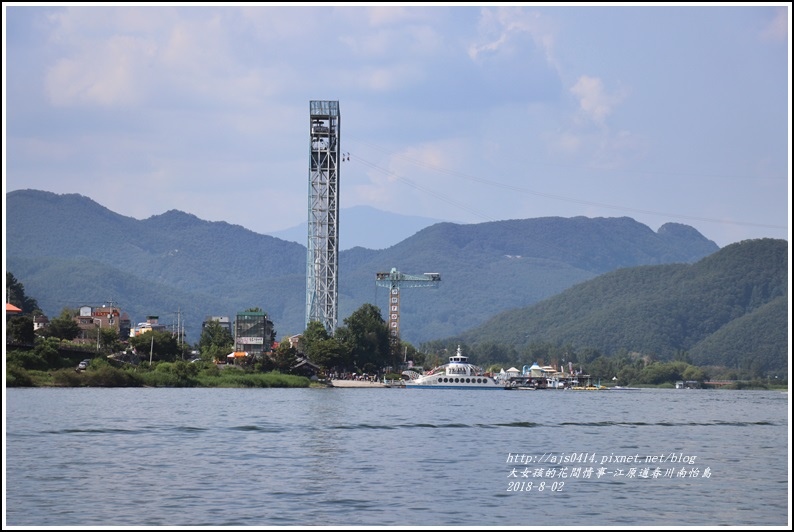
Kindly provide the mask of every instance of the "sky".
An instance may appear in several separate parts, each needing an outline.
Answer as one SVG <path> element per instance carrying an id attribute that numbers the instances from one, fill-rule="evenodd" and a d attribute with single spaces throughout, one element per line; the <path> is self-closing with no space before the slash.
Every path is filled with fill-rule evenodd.
<path id="1" fill-rule="evenodd" d="M 339 173 L 339 207 L 368 206 L 392 213 L 465 223 L 545 217 L 630 217 L 656 230 L 668 221 L 690 225 L 721 247 L 749 238 L 790 238 L 791 202 L 790 3 L 715 5 L 660 4 L 643 6 L 510 4 L 291 4 L 24 5 L 3 3 L 3 192 L 25 189 L 84 195 L 121 215 L 142 219 L 176 209 L 209 221 L 225 221 L 265 235 L 307 222 L 308 211 L 310 100 L 339 101 L 342 152 L 347 154 Z"/>

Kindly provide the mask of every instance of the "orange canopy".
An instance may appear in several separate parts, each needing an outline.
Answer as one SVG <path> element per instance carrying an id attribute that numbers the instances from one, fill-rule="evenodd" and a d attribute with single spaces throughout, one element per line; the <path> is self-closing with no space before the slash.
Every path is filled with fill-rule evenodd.
<path id="1" fill-rule="evenodd" d="M 6 313 L 21 313 L 22 311 L 21 309 L 10 303 L 6 303 Z"/>

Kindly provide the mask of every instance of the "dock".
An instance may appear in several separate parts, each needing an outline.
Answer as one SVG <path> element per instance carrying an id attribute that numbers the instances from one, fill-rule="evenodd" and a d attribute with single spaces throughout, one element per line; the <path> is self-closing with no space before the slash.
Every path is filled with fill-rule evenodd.
<path id="1" fill-rule="evenodd" d="M 341 388 L 386 388 L 397 387 L 379 381 L 357 380 L 333 379 L 330 381 L 332 387 Z"/>

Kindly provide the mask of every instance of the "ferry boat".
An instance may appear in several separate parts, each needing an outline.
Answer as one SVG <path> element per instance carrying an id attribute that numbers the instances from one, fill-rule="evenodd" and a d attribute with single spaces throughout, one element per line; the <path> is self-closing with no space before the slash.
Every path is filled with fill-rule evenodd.
<path id="1" fill-rule="evenodd" d="M 462 354 L 460 346 L 458 346 L 456 354 L 449 357 L 449 362 L 434 369 L 423 375 L 411 370 L 407 370 L 402 373 L 407 378 L 404 383 L 405 388 L 424 388 L 485 389 L 503 390 L 505 385 L 491 375 L 486 375 L 482 368 L 468 362 L 468 357 Z"/>

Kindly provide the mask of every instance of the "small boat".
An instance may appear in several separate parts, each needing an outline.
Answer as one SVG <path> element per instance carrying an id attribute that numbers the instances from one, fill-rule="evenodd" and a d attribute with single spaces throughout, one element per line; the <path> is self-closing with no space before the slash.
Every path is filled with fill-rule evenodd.
<path id="1" fill-rule="evenodd" d="M 578 385 L 572 386 L 571 390 L 580 391 L 603 391 L 611 389 L 601 385 L 600 381 L 595 385 L 592 384 L 589 375 L 586 379 L 586 383 L 584 386 Z"/>
<path id="2" fill-rule="evenodd" d="M 449 357 L 449 362 L 438 367 L 423 375 L 411 370 L 404 371 L 403 375 L 407 377 L 404 384 L 405 388 L 424 388 L 485 389 L 503 390 L 505 385 L 487 374 L 481 368 L 468 362 L 468 357 L 462 354 L 460 346 L 458 346 L 456 354 Z"/>
<path id="3" fill-rule="evenodd" d="M 641 390 L 641 388 L 620 386 L 616 385 L 611 388 L 610 389 L 614 391 L 637 391 Z"/>

